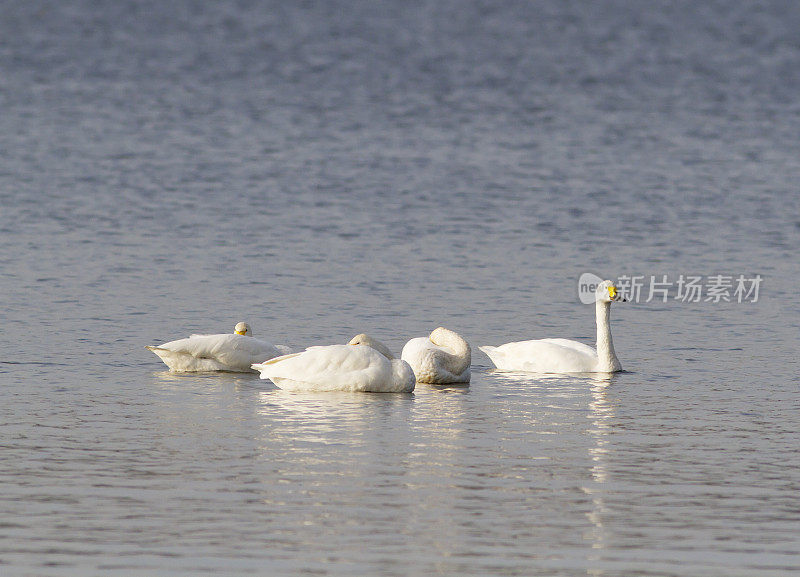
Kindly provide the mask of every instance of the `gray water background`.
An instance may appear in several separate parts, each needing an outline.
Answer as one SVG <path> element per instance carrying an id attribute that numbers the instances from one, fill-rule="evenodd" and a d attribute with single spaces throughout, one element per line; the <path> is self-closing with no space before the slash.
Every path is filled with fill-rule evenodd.
<path id="1" fill-rule="evenodd" d="M 798 378 L 800 199 L 800 8 L 795 2 L 473 2 L 0 2 L 0 505 L 0 575 L 648 575 L 671 576 L 793 575 L 800 571 L 800 408 Z M 593 311 L 578 301 L 577 279 L 584 271 L 603 275 L 763 275 L 758 303 L 637 302 L 612 308 L 613 340 L 626 372 L 604 379 L 497 373 L 476 349 L 470 387 L 418 386 L 413 395 L 286 394 L 254 375 L 173 375 L 143 346 L 200 332 L 227 332 L 246 319 L 259 337 L 296 347 L 345 341 L 367 331 L 398 352 L 406 340 L 445 324 L 478 345 L 554 335 L 594 343 Z"/>

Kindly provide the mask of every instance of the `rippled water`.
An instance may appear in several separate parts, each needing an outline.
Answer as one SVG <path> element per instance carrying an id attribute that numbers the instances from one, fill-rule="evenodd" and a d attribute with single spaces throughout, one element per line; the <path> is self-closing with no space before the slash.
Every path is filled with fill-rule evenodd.
<path id="1" fill-rule="evenodd" d="M 94 3 L 4 3 L 0 28 L 0 376 L 0 572 L 4 575 L 655 575 L 671 576 L 792 575 L 800 571 L 800 404 L 798 400 L 800 177 L 800 11 L 793 2 L 742 3 L 512 2 Z M 260 337 L 297 347 L 345 341 L 366 331 L 399 352 L 404 342 L 443 324 L 463 334 L 476 349 L 469 387 L 418 386 L 412 395 L 288 394 L 253 375 L 173 375 L 143 346 L 199 332 L 226 332 L 245 319 Z M 759 302 L 638 302 L 613 306 L 614 343 L 626 371 L 606 379 L 495 373 L 477 345 L 553 335 L 594 342 L 593 311 L 578 301 L 577 278 L 585 271 L 605 276 L 763 275 Z"/>

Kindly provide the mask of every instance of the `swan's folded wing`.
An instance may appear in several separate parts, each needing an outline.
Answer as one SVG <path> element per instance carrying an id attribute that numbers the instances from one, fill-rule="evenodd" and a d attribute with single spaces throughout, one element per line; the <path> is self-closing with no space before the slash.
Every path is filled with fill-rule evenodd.
<path id="1" fill-rule="evenodd" d="M 213 356 L 215 350 L 221 345 L 228 342 L 228 337 L 236 335 L 220 334 L 215 334 L 211 335 L 193 335 L 189 337 L 168 342 L 159 346 L 159 348 L 166 349 L 176 353 L 182 353 L 201 358 L 208 358 Z"/>
<path id="2" fill-rule="evenodd" d="M 282 386 L 286 380 L 296 388 L 301 384 L 310 390 L 360 390 L 372 383 L 391 378 L 391 366 L 388 359 L 370 347 L 346 345 L 312 346 L 303 352 L 286 355 L 258 364 L 253 367 L 261 372 L 261 377 L 273 380 L 278 386 Z"/>
<path id="3" fill-rule="evenodd" d="M 480 347 L 492 360 L 499 369 L 549 373 L 590 371 L 595 370 L 597 359 L 594 349 L 581 343 L 564 339 L 541 339 L 508 343 L 497 347 Z"/>
<path id="4" fill-rule="evenodd" d="M 590 346 L 580 342 L 572 340 L 560 338 L 547 338 L 545 339 L 541 339 L 541 342 L 547 342 L 567 348 L 573 349 L 581 353 L 589 355 L 595 355 L 596 353 L 595 349 Z"/>
<path id="5" fill-rule="evenodd" d="M 430 352 L 432 348 L 437 347 L 430 340 L 428 337 L 417 337 L 410 340 L 405 344 L 401 352 L 401 359 L 407 361 L 413 366 L 415 362 L 419 362 L 419 359 Z"/>
<path id="6" fill-rule="evenodd" d="M 290 358 L 296 357 L 303 354 L 301 351 L 296 353 L 290 353 L 283 355 L 277 356 L 259 363 L 252 364 L 251 368 L 258 371 L 270 371 L 271 367 L 282 361 L 286 360 Z M 268 376 L 266 373 L 262 373 L 262 377 L 266 378 Z"/>
<path id="7" fill-rule="evenodd" d="M 203 370 L 235 370 L 248 371 L 252 363 L 270 359 L 283 353 L 270 343 L 252 337 L 234 334 L 215 334 L 213 335 L 194 335 L 188 338 L 172 341 L 159 346 L 158 348 L 171 352 L 177 355 L 188 355 L 197 359 L 211 360 L 218 364 L 219 368 Z"/>

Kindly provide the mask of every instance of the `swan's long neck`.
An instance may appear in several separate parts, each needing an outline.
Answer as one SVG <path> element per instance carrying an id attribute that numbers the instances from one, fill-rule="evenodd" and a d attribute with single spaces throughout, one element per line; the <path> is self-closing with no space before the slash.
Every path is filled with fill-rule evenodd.
<path id="1" fill-rule="evenodd" d="M 602 372 L 613 372 L 621 370 L 621 364 L 615 353 L 610 328 L 610 302 L 605 302 L 598 300 L 596 304 L 596 315 L 597 337 L 596 343 L 598 359 L 598 370 Z"/>
<path id="2" fill-rule="evenodd" d="M 449 348 L 453 351 L 453 355 L 448 357 L 449 365 L 447 368 L 450 372 L 457 375 L 462 373 L 471 365 L 471 347 L 465 339 L 451 330 L 440 327 L 431 333 L 430 340 L 436 345 Z"/>

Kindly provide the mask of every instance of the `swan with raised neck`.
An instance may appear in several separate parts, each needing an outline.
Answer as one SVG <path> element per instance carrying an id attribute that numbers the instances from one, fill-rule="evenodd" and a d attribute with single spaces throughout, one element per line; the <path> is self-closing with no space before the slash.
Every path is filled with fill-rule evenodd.
<path id="1" fill-rule="evenodd" d="M 598 288 L 596 292 L 596 351 L 598 363 L 596 372 L 617 372 L 621 370 L 622 366 L 615 352 L 610 327 L 610 314 L 611 302 L 625 299 L 619 297 L 616 287 L 609 281 L 603 281 Z"/>
<path id="2" fill-rule="evenodd" d="M 621 371 L 622 367 L 614 349 L 610 328 L 610 307 L 612 302 L 625 301 L 614 284 L 607 280 L 598 284 L 595 294 L 596 320 L 596 349 L 577 341 L 557 338 L 552 338 L 508 343 L 500 346 L 480 346 L 480 350 L 486 353 L 498 369 L 505 370 L 549 373 L 602 372 L 607 373 Z"/>

